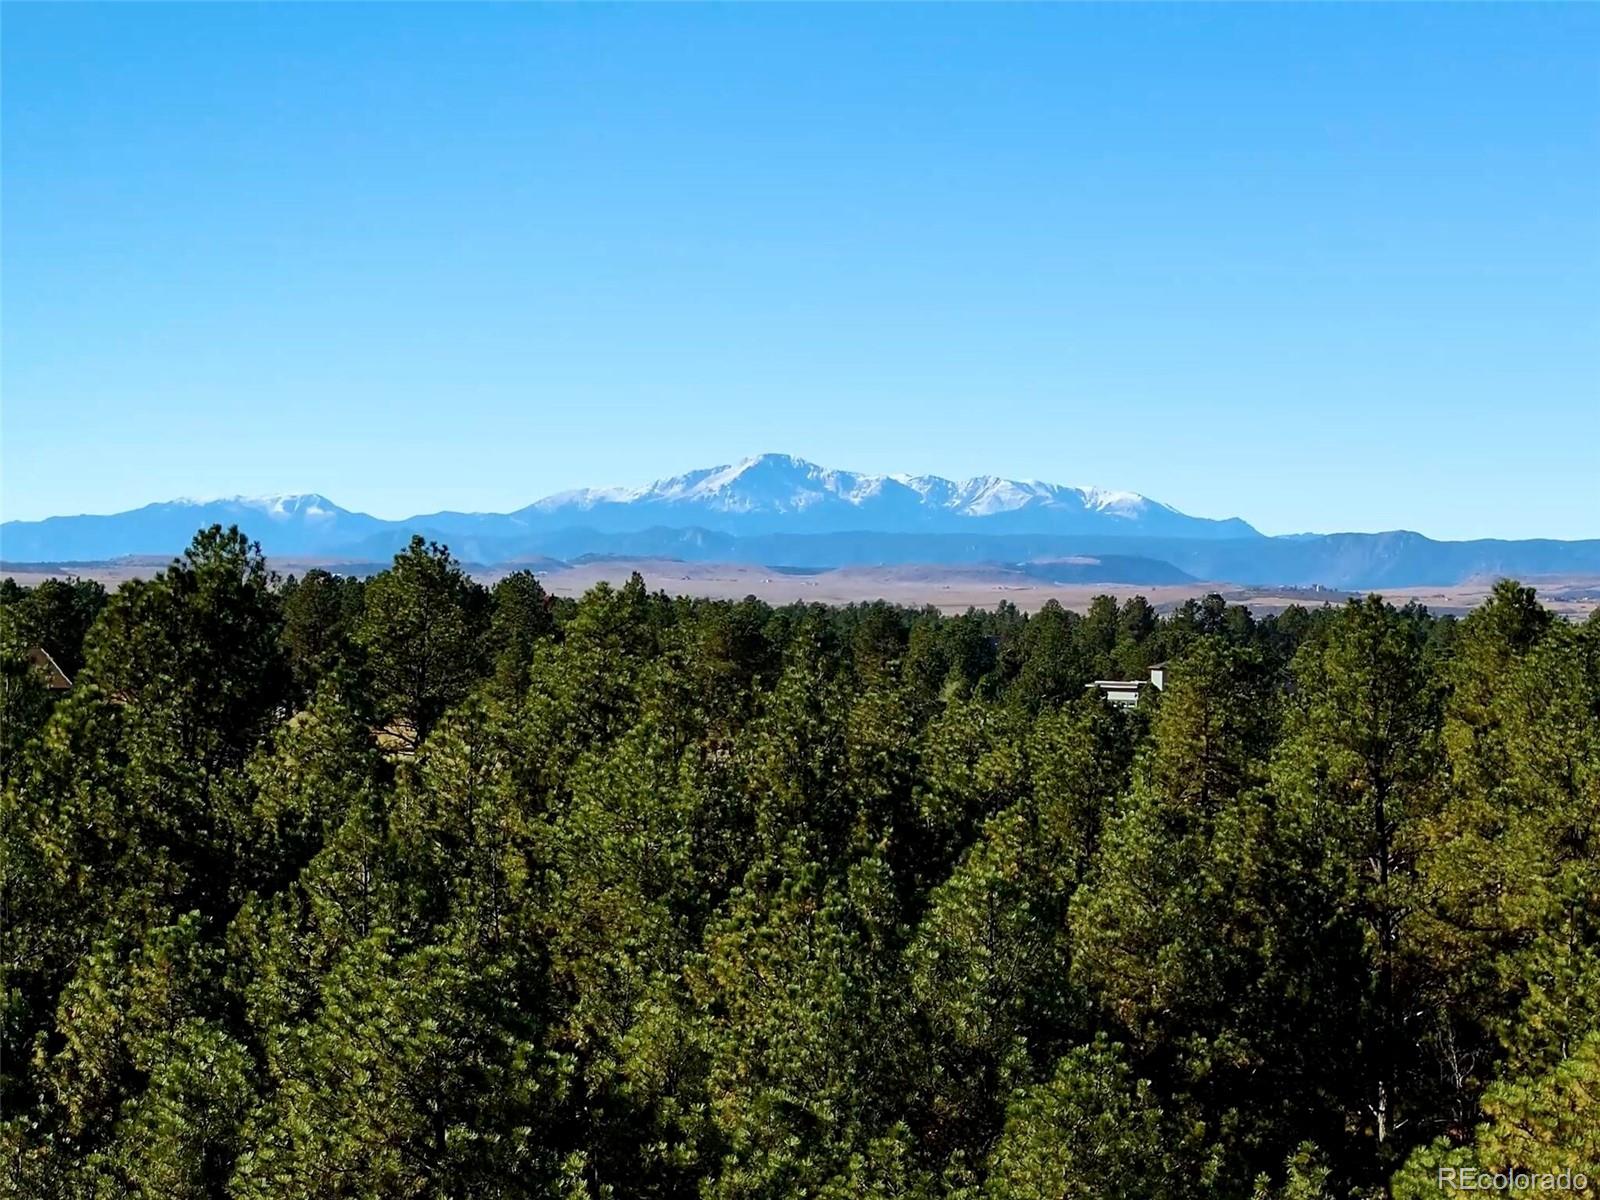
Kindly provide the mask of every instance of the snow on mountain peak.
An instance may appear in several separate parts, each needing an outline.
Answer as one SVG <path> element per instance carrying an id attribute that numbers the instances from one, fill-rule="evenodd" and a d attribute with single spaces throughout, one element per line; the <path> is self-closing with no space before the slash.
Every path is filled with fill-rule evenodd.
<path id="1" fill-rule="evenodd" d="M 171 502 L 176 505 L 189 508 L 210 506 L 216 504 L 231 506 L 261 513 L 274 521 L 286 521 L 298 518 L 313 521 L 323 521 L 335 518 L 344 510 L 324 496 L 316 493 L 284 493 L 252 496 L 241 495 L 207 498 L 187 497 Z"/>
<path id="2" fill-rule="evenodd" d="M 769 528 L 924 529 L 975 520 L 1004 521 L 1007 528 L 1086 528 L 1085 521 L 1125 527 L 1190 520 L 1176 510 L 1131 491 L 1063 485 L 983 474 L 958 481 L 930 475 L 863 473 L 829 468 L 789 454 L 765 453 L 729 463 L 691 471 L 642 485 L 586 488 L 549 495 L 521 510 L 530 517 L 601 523 L 605 528 L 619 521 L 648 521 L 666 525 L 760 521 Z M 250 497 L 236 496 L 220 502 L 263 513 L 275 523 L 331 523 L 345 511 L 315 492 Z"/>
<path id="3" fill-rule="evenodd" d="M 694 507 L 725 514 L 798 514 L 830 508 L 864 508 L 891 504 L 898 510 L 922 509 L 951 516 L 985 517 L 1031 509 L 1049 509 L 1135 519 L 1152 504 L 1137 493 L 1104 489 L 1067 487 L 1036 480 L 1015 480 L 989 475 L 955 481 L 936 476 L 862 473 L 833 469 L 787 454 L 766 453 L 727 464 L 696 470 L 638 487 L 589 488 L 547 496 L 529 507 L 536 511 L 592 510 L 600 506 L 627 505 Z"/>
<path id="4" fill-rule="evenodd" d="M 671 534 L 676 537 L 807 535 L 924 535 L 1090 536 L 1228 539 L 1259 536 L 1244 521 L 1195 518 L 1130 491 L 1074 487 L 987 475 L 957 481 L 933 475 L 875 474 L 830 469 L 789 454 L 764 454 L 631 487 L 587 488 L 548 496 L 510 514 L 435 512 L 389 522 L 341 508 L 318 493 L 297 493 L 160 503 L 109 517 L 88 517 L 68 535 L 60 533 L 59 518 L 36 523 L 6 523 L 6 552 L 20 561 L 95 558 L 162 549 L 199 526 L 233 523 L 259 537 L 270 553 L 319 553 L 353 546 L 381 557 L 406 532 L 422 533 L 456 546 L 484 562 L 543 537 Z M 928 543 L 909 541 L 893 553 L 932 553 Z"/>
<path id="5" fill-rule="evenodd" d="M 288 493 L 253 497 L 235 496 L 231 502 L 263 513 L 271 519 L 278 521 L 301 519 L 313 521 L 323 521 L 333 519 L 341 510 L 325 497 L 314 493 Z"/>

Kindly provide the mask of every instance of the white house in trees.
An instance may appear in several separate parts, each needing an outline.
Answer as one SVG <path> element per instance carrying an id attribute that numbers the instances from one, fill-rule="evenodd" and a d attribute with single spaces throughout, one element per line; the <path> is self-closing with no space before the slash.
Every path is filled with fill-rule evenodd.
<path id="1" fill-rule="evenodd" d="M 1098 680 L 1086 685 L 1088 689 L 1096 690 L 1114 706 L 1123 707 L 1136 707 L 1142 688 L 1151 687 L 1158 691 L 1164 688 L 1168 662 L 1161 662 L 1150 666 L 1148 680 Z"/>

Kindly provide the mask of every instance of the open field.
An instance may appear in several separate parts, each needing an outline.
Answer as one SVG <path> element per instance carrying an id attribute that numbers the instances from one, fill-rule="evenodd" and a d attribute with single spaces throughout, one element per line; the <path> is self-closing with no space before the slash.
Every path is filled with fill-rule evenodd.
<path id="1" fill-rule="evenodd" d="M 1225 580 L 1162 584 L 1127 584 L 1110 581 L 1052 582 L 1009 566 L 906 565 L 803 570 L 734 563 L 700 563 L 658 558 L 610 558 L 569 564 L 550 559 L 492 566 L 465 564 L 472 576 L 488 584 L 519 568 L 533 569 L 547 590 L 561 596 L 578 596 L 603 580 L 618 586 L 637 570 L 651 587 L 676 595 L 715 598 L 755 597 L 779 605 L 798 601 L 843 604 L 881 599 L 908 606 L 931 605 L 946 613 L 992 607 L 1005 599 L 1025 611 L 1035 611 L 1053 598 L 1068 609 L 1085 610 L 1095 595 L 1110 594 L 1120 599 L 1141 594 L 1162 611 L 1212 591 L 1261 613 L 1277 612 L 1290 605 L 1336 604 L 1357 593 L 1337 589 L 1244 585 Z M 49 578 L 82 577 L 114 587 L 126 580 L 149 577 L 167 565 L 168 558 L 146 556 L 99 563 L 0 563 L 0 574 L 27 586 Z M 1526 578 L 1550 609 L 1579 620 L 1600 606 L 1600 575 Z M 1438 613 L 1469 612 L 1487 597 L 1494 581 L 1488 578 L 1451 585 L 1383 589 L 1395 603 L 1415 601 Z M 382 570 L 388 563 L 284 558 L 271 560 L 273 569 L 283 576 L 321 567 L 339 573 L 366 575 Z"/>
<path id="2" fill-rule="evenodd" d="M 1163 585 L 1106 582 L 1050 583 L 1008 568 L 925 566 L 857 567 L 798 574 L 760 566 L 651 560 L 620 560 L 573 565 L 539 575 L 545 587 L 559 595 L 579 595 L 601 580 L 620 585 L 636 569 L 650 586 L 675 594 L 712 597 L 755 596 L 775 605 L 798 601 L 842 604 L 880 599 L 903 605 L 932 605 L 949 614 L 972 607 L 989 608 L 1006 599 L 1025 611 L 1035 611 L 1053 598 L 1066 608 L 1085 611 L 1095 596 L 1109 594 L 1121 599 L 1141 594 L 1162 612 L 1211 591 L 1260 613 L 1278 612 L 1291 605 L 1337 604 L 1357 593 L 1332 589 L 1246 586 L 1222 580 Z M 1451 586 L 1386 589 L 1385 594 L 1399 604 L 1414 600 L 1439 613 L 1470 611 L 1487 597 L 1495 581 L 1488 578 Z M 1535 585 L 1545 605 L 1569 617 L 1583 618 L 1600 605 L 1600 576 L 1523 581 Z"/>
<path id="3" fill-rule="evenodd" d="M 545 587 L 558 595 L 580 595 L 599 581 L 621 584 L 637 569 L 651 588 L 689 596 L 740 598 L 749 595 L 779 605 L 797 601 L 836 604 L 882 600 L 909 606 L 931 605 L 946 613 L 960 613 L 972 607 L 989 608 L 1008 600 L 1024 611 L 1035 611 L 1052 598 L 1068 608 L 1085 610 L 1096 595 L 1144 596 L 1159 609 L 1175 607 L 1188 598 L 1215 591 L 1243 596 L 1242 590 L 1223 583 L 1189 583 L 1170 585 L 1095 583 L 1049 583 L 1007 568 L 930 566 L 854 567 L 794 574 L 756 565 L 667 562 L 659 561 L 601 561 L 571 566 L 539 576 Z M 1342 593 L 1301 591 L 1301 603 L 1342 599 Z M 1262 599 L 1268 608 L 1280 608 L 1295 601 L 1287 592 L 1274 603 Z"/>

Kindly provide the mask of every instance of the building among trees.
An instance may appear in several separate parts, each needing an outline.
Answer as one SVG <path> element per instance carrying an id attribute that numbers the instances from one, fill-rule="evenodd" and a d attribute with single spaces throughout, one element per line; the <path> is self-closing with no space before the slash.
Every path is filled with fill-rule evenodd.
<path id="1" fill-rule="evenodd" d="M 1143 688 L 1150 687 L 1158 691 L 1164 688 L 1167 663 L 1162 662 L 1150 665 L 1148 680 L 1096 680 L 1087 685 L 1087 690 L 1095 690 L 1114 706 L 1126 708 L 1136 707 Z"/>

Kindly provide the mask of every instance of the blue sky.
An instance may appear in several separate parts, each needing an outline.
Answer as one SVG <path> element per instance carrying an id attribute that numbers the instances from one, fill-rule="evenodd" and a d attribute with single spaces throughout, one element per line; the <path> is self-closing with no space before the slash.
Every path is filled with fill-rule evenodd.
<path id="1" fill-rule="evenodd" d="M 384 517 L 445 508 L 506 510 L 567 486 L 630 483 L 772 449 L 858 470 L 999 474 L 1134 489 L 1203 516 L 1241 515 L 1266 531 L 1413 528 L 1435 536 L 1600 536 L 1600 7 L 1488 6 L 181 6 L 7 4 L 4 15 L 3 515 L 9 519 L 124 508 L 176 496 L 314 490 Z"/>

